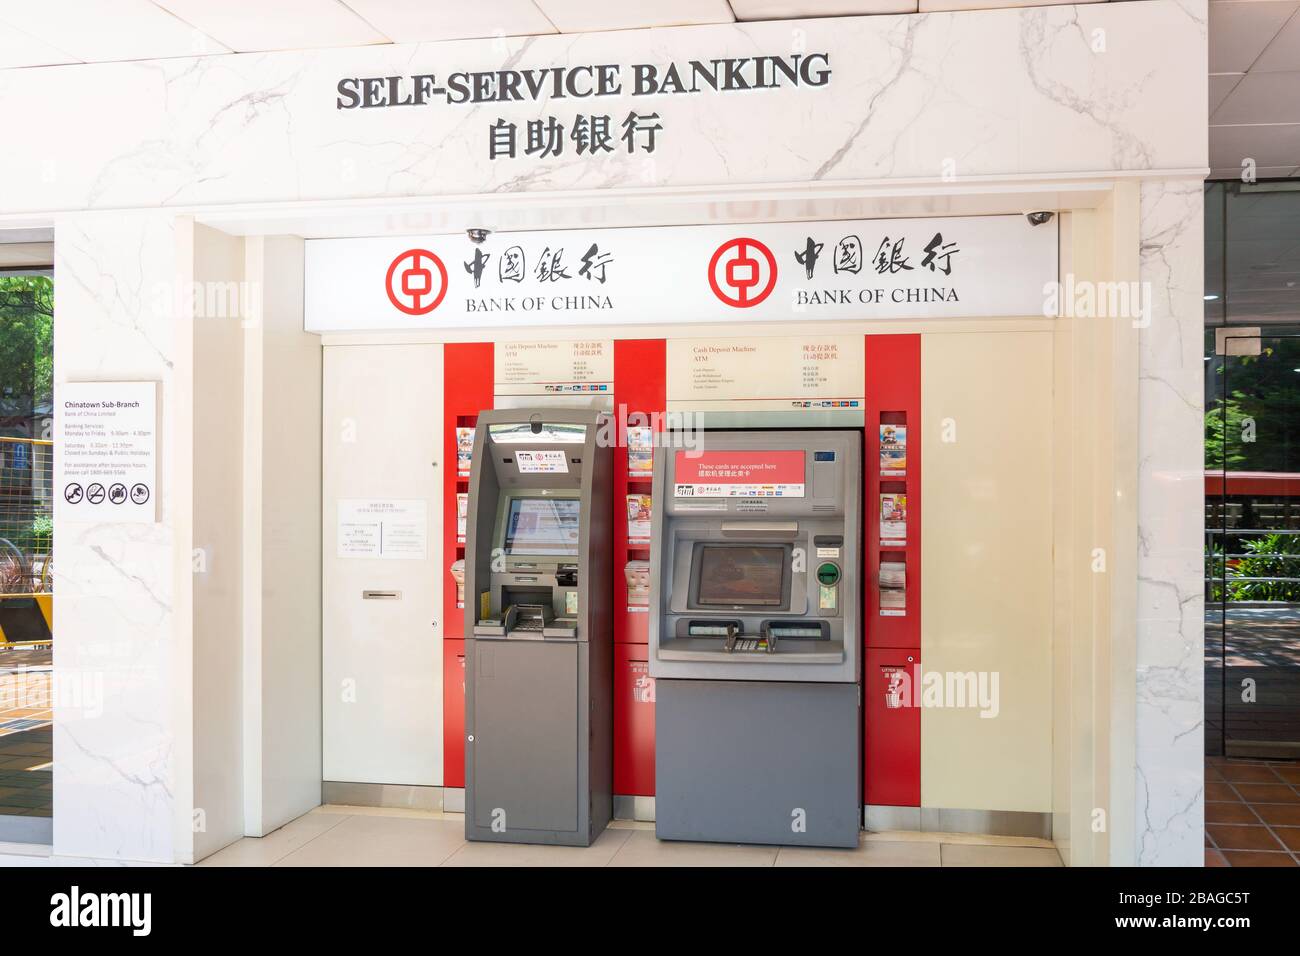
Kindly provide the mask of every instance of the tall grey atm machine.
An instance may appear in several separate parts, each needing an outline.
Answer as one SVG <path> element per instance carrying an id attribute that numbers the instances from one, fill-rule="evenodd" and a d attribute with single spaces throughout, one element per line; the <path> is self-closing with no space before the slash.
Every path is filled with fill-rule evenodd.
<path id="1" fill-rule="evenodd" d="M 662 839 L 816 846 L 857 846 L 860 825 L 861 435 L 850 431 L 705 432 L 699 452 L 669 447 L 656 449 L 652 502 L 650 673 L 656 680 L 656 833 Z"/>
<path id="2" fill-rule="evenodd" d="M 466 838 L 470 840 L 587 846 L 604 830 L 612 811 L 611 451 L 597 442 L 603 415 L 584 409 L 514 409 L 481 412 L 475 431 L 466 527 L 465 595 L 466 675 Z"/>

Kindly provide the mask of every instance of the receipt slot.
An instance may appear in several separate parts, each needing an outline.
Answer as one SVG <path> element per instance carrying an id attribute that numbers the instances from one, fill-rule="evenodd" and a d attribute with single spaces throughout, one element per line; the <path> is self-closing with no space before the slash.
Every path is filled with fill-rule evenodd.
<path id="1" fill-rule="evenodd" d="M 861 435 L 852 431 L 764 432 L 706 432 L 700 452 L 668 447 L 655 453 L 651 563 L 650 673 L 656 680 L 656 832 L 663 839 L 795 845 L 856 846 L 860 827 Z"/>
<path id="2" fill-rule="evenodd" d="M 600 442 L 603 415 L 583 409 L 515 410 L 485 411 L 476 419 L 466 526 L 465 592 L 466 680 L 465 719 L 465 832 L 468 840 L 589 846 L 607 825 L 612 809 L 612 464 L 610 449 Z"/>

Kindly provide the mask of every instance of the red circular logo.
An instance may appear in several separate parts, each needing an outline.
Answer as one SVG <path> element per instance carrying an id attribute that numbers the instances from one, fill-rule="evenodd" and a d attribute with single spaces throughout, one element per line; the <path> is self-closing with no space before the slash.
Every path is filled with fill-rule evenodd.
<path id="1" fill-rule="evenodd" d="M 386 290 L 389 300 L 397 309 L 409 315 L 423 315 L 435 310 L 445 297 L 448 287 L 448 275 L 445 266 L 437 255 L 425 249 L 412 249 L 404 252 L 394 259 L 388 269 L 386 277 Z M 437 279 L 429 267 L 426 262 L 431 262 L 436 269 Z"/>
<path id="2" fill-rule="evenodd" d="M 735 238 L 721 245 L 714 253 L 709 263 L 708 274 L 710 286 L 719 300 L 732 307 L 745 308 L 757 305 L 766 299 L 774 289 L 777 277 L 777 265 L 774 255 L 766 245 L 752 238 Z M 758 253 L 761 258 L 755 257 L 750 250 Z"/>

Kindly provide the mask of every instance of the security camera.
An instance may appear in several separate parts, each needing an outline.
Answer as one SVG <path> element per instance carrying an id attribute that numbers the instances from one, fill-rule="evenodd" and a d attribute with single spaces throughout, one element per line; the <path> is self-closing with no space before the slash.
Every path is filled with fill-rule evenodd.
<path id="1" fill-rule="evenodd" d="M 1051 211 L 1032 211 L 1025 213 L 1027 220 L 1031 226 L 1039 226 L 1050 222 L 1054 218 L 1055 213 Z"/>
<path id="2" fill-rule="evenodd" d="M 490 230 L 482 228 L 470 228 L 465 231 L 470 241 L 475 244 L 482 244 L 490 234 Z"/>

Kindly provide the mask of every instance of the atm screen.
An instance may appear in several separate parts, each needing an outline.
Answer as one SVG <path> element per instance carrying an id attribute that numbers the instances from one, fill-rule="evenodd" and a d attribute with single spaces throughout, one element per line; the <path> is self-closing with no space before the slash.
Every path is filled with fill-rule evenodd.
<path id="1" fill-rule="evenodd" d="M 570 498 L 529 498 L 511 498 L 506 521 L 503 548 L 507 554 L 562 555 L 577 555 L 580 538 L 580 500 Z"/>
<path id="2" fill-rule="evenodd" d="M 700 605 L 749 606 L 782 606 L 783 590 L 787 549 L 782 546 L 728 546 L 702 545 L 696 555 L 698 580 L 696 603 Z"/>

